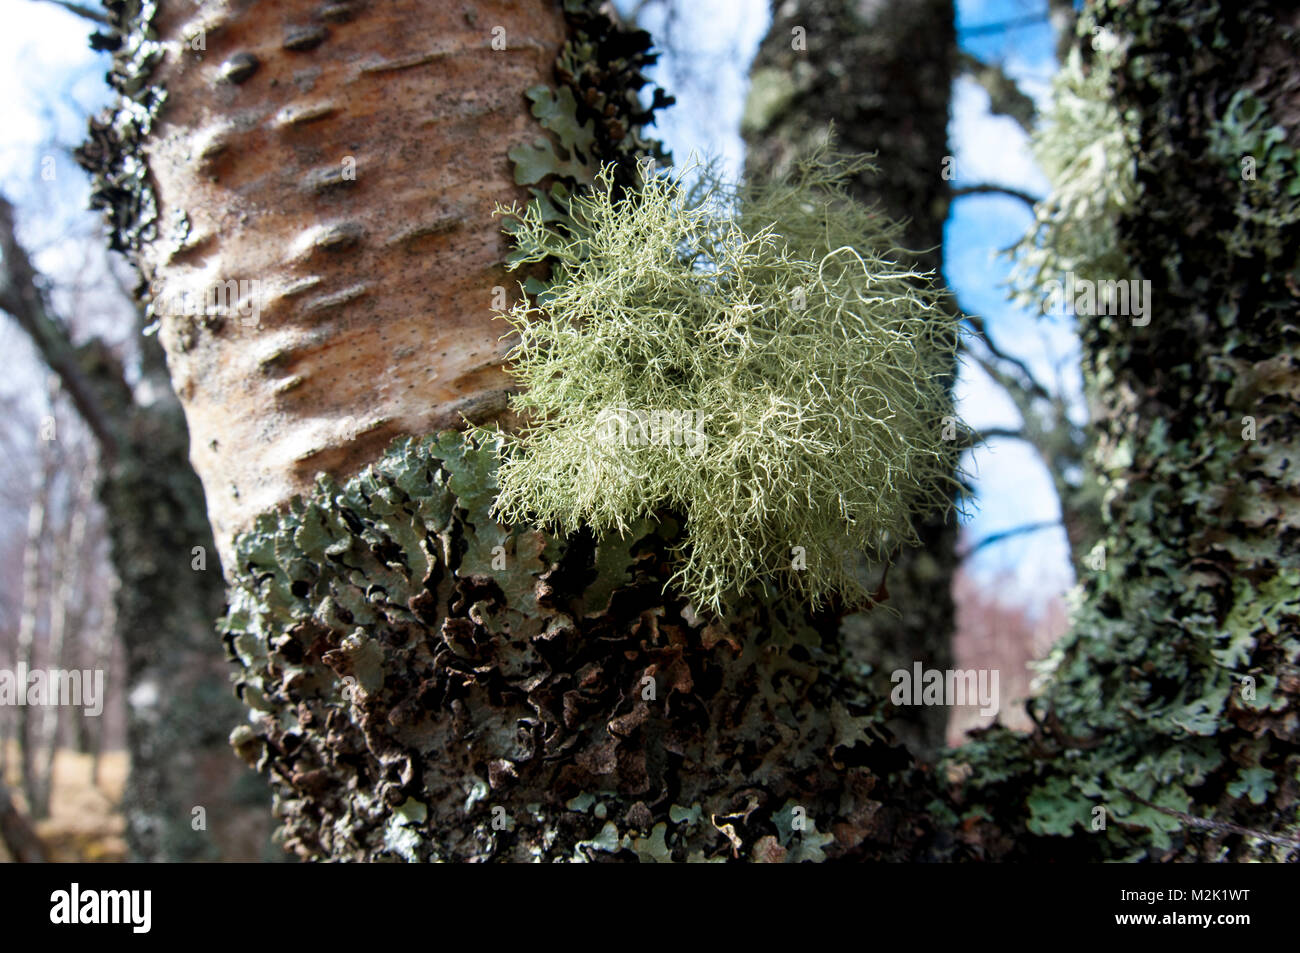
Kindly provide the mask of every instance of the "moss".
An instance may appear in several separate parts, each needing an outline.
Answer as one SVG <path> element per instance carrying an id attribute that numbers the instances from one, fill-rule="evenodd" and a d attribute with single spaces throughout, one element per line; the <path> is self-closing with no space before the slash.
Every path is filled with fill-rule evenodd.
<path id="1" fill-rule="evenodd" d="M 539 204 L 513 210 L 514 265 L 557 261 L 553 279 L 535 303 L 525 300 L 507 315 L 519 338 L 509 358 L 521 391 L 511 403 L 527 422 L 519 433 L 506 438 L 496 512 L 512 522 L 533 519 L 571 534 L 586 525 L 599 534 L 620 531 L 665 509 L 685 515 L 686 533 L 675 581 L 695 603 L 720 613 L 753 585 L 772 581 L 820 606 L 831 595 L 869 603 L 855 563 L 858 552 L 883 560 L 897 547 L 917 541 L 915 523 L 929 512 L 946 510 L 953 486 L 941 423 L 953 411 L 943 378 L 955 357 L 956 323 L 898 248 L 896 227 L 847 197 L 842 186 L 862 165 L 818 152 L 790 180 L 732 189 L 708 174 L 689 191 L 679 179 L 649 176 L 638 191 L 616 198 L 612 172 L 601 172 L 595 190 L 571 199 L 568 227 L 556 227 Z"/>

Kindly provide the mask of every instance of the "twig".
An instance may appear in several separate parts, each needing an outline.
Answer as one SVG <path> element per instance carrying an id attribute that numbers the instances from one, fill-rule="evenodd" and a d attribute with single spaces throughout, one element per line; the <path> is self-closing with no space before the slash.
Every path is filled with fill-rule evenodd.
<path id="1" fill-rule="evenodd" d="M 1012 537 L 1051 528 L 1062 527 L 1064 523 L 1060 520 L 1053 520 L 1027 524 L 1004 531 L 992 534 L 983 538 L 963 552 L 958 554 L 958 559 L 964 560 L 983 548 L 1003 541 Z"/>
<path id="2" fill-rule="evenodd" d="M 16 237 L 13 207 L 4 197 L 0 197 L 0 254 L 3 258 L 3 269 L 0 273 L 0 310 L 7 311 L 30 337 L 43 358 L 65 387 L 75 407 L 97 440 L 106 460 L 112 460 L 116 451 L 116 440 L 113 428 L 105 415 L 93 383 L 87 378 L 77 360 L 76 349 L 66 327 L 51 311 L 28 254 Z"/>
<path id="3" fill-rule="evenodd" d="M 67 0 L 44 0 L 60 7 L 73 14 L 101 25 L 108 26 L 112 24 L 108 16 L 87 6 Z"/>
<path id="4" fill-rule="evenodd" d="M 1032 209 L 1039 200 L 1031 194 L 1025 191 L 1011 187 L 993 184 L 977 184 L 977 185 L 961 187 L 952 190 L 951 195 L 955 198 L 973 195 L 986 194 L 1001 194 L 1018 199 L 1027 204 Z"/>
<path id="5" fill-rule="evenodd" d="M 1254 837 L 1282 846 L 1300 848 L 1300 839 L 1268 833 L 1245 827 L 1232 822 L 1202 818 L 1155 804 L 1141 797 L 1131 790 L 1117 785 L 1118 789 L 1132 799 L 1159 812 L 1178 819 L 1188 826 L 1206 830 L 1226 831 L 1244 836 Z"/>

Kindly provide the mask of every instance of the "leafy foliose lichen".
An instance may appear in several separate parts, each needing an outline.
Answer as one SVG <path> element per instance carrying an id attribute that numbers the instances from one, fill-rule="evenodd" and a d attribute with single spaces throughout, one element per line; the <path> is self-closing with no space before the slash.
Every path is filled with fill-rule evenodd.
<path id="1" fill-rule="evenodd" d="M 1103 487 L 1103 536 L 1084 564 L 1073 624 L 1044 667 L 1044 685 L 1029 707 L 1036 729 L 1025 737 L 995 727 L 953 756 L 969 774 L 963 797 L 995 820 L 997 848 L 1083 859 L 1210 860 L 1294 860 L 1300 841 L 1300 570 L 1300 488 L 1295 461 L 1300 453 L 1294 277 L 1281 266 L 1295 261 L 1296 229 L 1265 222 L 1266 194 L 1288 187 L 1290 154 L 1269 116 L 1287 117 L 1284 92 L 1300 38 L 1263 1 L 1221 6 L 1201 0 L 1092 0 L 1088 7 L 1108 57 L 1110 99 L 1137 141 L 1136 201 L 1108 226 L 1130 268 L 1151 282 L 1152 315 L 1145 326 L 1103 315 L 1079 323 L 1093 431 L 1091 464 Z M 1242 177 L 1244 155 L 1270 161 L 1255 182 Z"/>
<path id="2" fill-rule="evenodd" d="M 946 857 L 948 845 L 933 842 L 920 806 L 930 799 L 926 779 L 879 733 L 880 704 L 860 698 L 835 674 L 832 639 L 788 600 L 750 600 L 727 620 L 704 620 L 678 594 L 662 595 L 670 524 L 642 525 L 622 537 L 557 539 L 528 526 L 502 526 L 490 517 L 498 456 L 450 433 L 393 443 L 371 467 L 341 483 L 322 474 L 311 491 L 280 511 L 263 515 L 237 540 L 228 613 L 220 628 L 239 668 L 238 691 L 252 712 L 230 738 L 240 756 L 273 780 L 283 844 L 306 858 L 360 861 L 585 861 L 593 857 L 642 861 L 879 859 Z"/>
<path id="3" fill-rule="evenodd" d="M 506 316 L 520 336 L 509 358 L 521 391 L 512 402 L 526 423 L 505 441 L 496 514 L 509 521 L 534 520 L 572 532 L 585 525 L 599 533 L 616 532 L 666 509 L 686 515 L 686 532 L 674 581 L 696 604 L 720 611 L 751 585 L 779 580 L 817 606 L 836 594 L 861 605 L 870 599 L 855 572 L 858 553 L 884 558 L 897 546 L 916 541 L 915 522 L 951 500 L 950 457 L 940 441 L 952 407 L 943 379 L 954 358 L 957 329 L 923 274 L 906 265 L 894 225 L 848 197 L 842 184 L 866 165 L 822 151 L 802 161 L 790 178 L 765 185 L 728 186 L 707 169 L 690 189 L 677 177 L 647 175 L 642 188 L 619 195 L 609 169 L 598 174 L 595 188 L 571 199 L 567 226 L 553 227 L 540 203 L 510 209 L 516 248 L 510 265 L 553 261 L 552 281 L 542 296 L 520 303 Z"/>
<path id="4" fill-rule="evenodd" d="M 618 190 L 639 185 L 638 161 L 649 158 L 667 166 L 671 160 L 660 142 L 644 134 L 657 110 L 672 105 L 675 100 L 656 87 L 648 103 L 643 103 L 638 93 L 650 82 L 644 72 L 658 60 L 649 34 L 642 30 L 625 30 L 613 22 L 593 0 L 565 0 L 564 11 L 569 35 L 555 62 L 556 88 L 541 83 L 525 91 L 532 114 L 546 134 L 508 149 L 516 184 L 529 186 L 529 193 L 549 222 L 567 222 L 569 195 L 594 183 L 598 170 L 610 166 Z M 535 278 L 527 284 L 531 292 L 541 290 Z"/>
<path id="5" fill-rule="evenodd" d="M 1240 257 L 1250 257 L 1261 252 L 1270 262 L 1284 254 L 1290 232 L 1300 220 L 1300 157 L 1282 125 L 1271 122 L 1266 105 L 1248 90 L 1238 90 L 1228 104 L 1221 119 L 1209 130 L 1211 153 L 1226 165 L 1238 194 L 1234 227 L 1224 238 L 1230 252 Z M 1294 267 L 1295 261 L 1284 262 L 1283 266 Z"/>
<path id="6" fill-rule="evenodd" d="M 166 97 L 166 91 L 149 81 L 164 52 L 153 26 L 159 9 L 156 0 L 110 0 L 105 4 L 108 15 L 107 31 L 91 35 L 92 49 L 113 52 L 113 65 L 106 78 L 117 94 L 113 107 L 90 120 L 88 140 L 76 150 L 76 159 L 92 176 L 91 205 L 106 214 L 110 249 L 132 253 L 156 235 L 157 203 L 142 146 Z"/>

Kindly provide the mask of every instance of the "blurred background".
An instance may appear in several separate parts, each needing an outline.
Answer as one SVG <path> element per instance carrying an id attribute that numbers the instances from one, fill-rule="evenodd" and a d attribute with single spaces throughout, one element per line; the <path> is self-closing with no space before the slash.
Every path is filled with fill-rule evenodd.
<path id="1" fill-rule="evenodd" d="M 102 669 L 105 673 L 104 713 L 96 719 L 73 707 L 0 705 L 0 810 L 28 818 L 50 857 L 57 860 L 272 859 L 268 792 L 229 752 L 226 737 L 242 715 L 227 686 L 214 618 L 221 612 L 220 567 L 210 545 L 191 546 L 202 507 L 157 348 L 131 298 L 133 275 L 106 245 L 99 212 L 88 210 L 88 181 L 72 155 L 85 138 L 87 119 L 108 103 L 108 53 L 90 48 L 98 8 L 44 0 L 4 0 L 9 17 L 0 37 L 0 248 L 0 345 L 6 369 L 0 378 L 0 668 Z M 653 78 L 678 100 L 655 129 L 680 164 L 693 153 L 720 158 L 735 175 L 781 161 L 781 140 L 832 87 L 838 94 L 836 124 L 858 131 L 849 146 L 881 139 L 882 182 L 906 181 L 904 162 L 935 196 L 909 194 L 919 247 L 941 244 L 934 256 L 970 325 L 955 388 L 960 416 L 986 439 L 963 454 L 969 489 L 955 544 L 955 564 L 935 577 L 952 596 L 952 665 L 1000 671 L 1003 723 L 1027 725 L 1018 701 L 1030 692 L 1033 659 L 1041 657 L 1067 627 L 1066 597 L 1095 506 L 1083 481 L 1081 427 L 1086 421 L 1073 320 L 1031 313 L 1008 300 L 1009 250 L 1030 230 L 1047 184 L 1033 157 L 1030 136 L 1050 92 L 1062 30 L 1073 30 L 1070 2 L 1036 0 L 886 0 L 706 0 L 619 0 L 619 15 L 651 32 L 662 55 Z M 921 157 L 907 151 L 913 109 L 904 82 L 911 71 L 924 78 L 927 55 L 942 59 L 952 81 L 924 106 L 939 113 L 947 149 Z M 899 31 L 843 36 L 843 49 L 798 48 L 800 18 L 853 7 L 860 18 L 897 17 Z M 158 448 L 150 474 L 114 471 L 106 429 Z M 972 706 L 940 713 L 939 731 L 950 745 L 989 719 Z M 34 314 L 18 293 L 26 267 L 47 304 Z M 879 58 L 903 85 L 877 82 L 863 73 Z M 164 789 L 179 774 L 191 789 L 179 794 Z M 128 748 L 140 768 L 128 789 Z"/>

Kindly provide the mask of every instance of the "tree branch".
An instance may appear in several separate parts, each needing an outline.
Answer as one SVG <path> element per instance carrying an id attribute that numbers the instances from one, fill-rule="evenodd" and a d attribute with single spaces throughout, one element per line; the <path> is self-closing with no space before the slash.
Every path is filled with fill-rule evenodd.
<path id="1" fill-rule="evenodd" d="M 66 0 L 44 0 L 60 7 L 73 14 L 101 25 L 108 26 L 112 24 L 108 16 L 84 5 Z"/>
<path id="2" fill-rule="evenodd" d="M 106 460 L 112 460 L 116 453 L 117 443 L 113 428 L 104 413 L 94 385 L 83 371 L 77 359 L 76 349 L 65 325 L 49 309 L 45 294 L 38 284 L 36 272 L 26 252 L 16 238 L 13 207 L 6 198 L 0 195 L 0 254 L 3 258 L 3 269 L 0 273 L 0 310 L 8 312 L 31 339 L 44 360 L 61 381 L 77 410 L 95 437 Z"/>
<path id="3" fill-rule="evenodd" d="M 983 442 L 991 438 L 1003 438 L 1030 441 L 1030 437 L 1022 429 L 1014 428 L 1007 428 L 995 427 L 977 432 Z"/>
<path id="4" fill-rule="evenodd" d="M 1049 22 L 1048 13 L 1044 13 L 1013 18 L 965 27 L 958 25 L 957 32 L 967 36 L 995 33 L 1015 28 L 1043 24 Z"/>
<path id="5" fill-rule="evenodd" d="M 1152 803 L 1126 788 L 1118 788 L 1128 797 L 1163 814 L 1176 818 L 1186 826 L 1204 830 L 1221 831 L 1260 839 L 1277 845 L 1295 848 L 1300 847 L 1300 839 L 1270 833 L 1249 828 L 1231 822 L 1199 817 Z"/>
<path id="6" fill-rule="evenodd" d="M 1019 386 L 1033 395 L 1049 401 L 1053 398 L 1038 381 L 1026 363 L 1020 359 L 1007 354 L 996 346 L 988 334 L 984 319 L 977 315 L 965 314 L 964 316 L 989 352 L 997 359 L 1013 366 L 1024 375 L 1025 382 L 1007 382 L 1008 375 L 992 366 L 978 355 L 973 355 L 979 364 L 1005 387 Z"/>
<path id="7" fill-rule="evenodd" d="M 1032 209 L 1039 200 L 1031 194 L 1025 191 L 1011 187 L 993 184 L 978 184 L 976 185 L 956 188 L 951 191 L 951 195 L 955 198 L 981 194 L 1001 194 L 1018 199 L 1027 204 Z"/>
<path id="8" fill-rule="evenodd" d="M 1008 116 L 1013 119 L 1027 132 L 1032 132 L 1037 109 L 1032 98 L 1025 94 L 999 64 L 986 62 L 967 52 L 961 52 L 959 56 L 959 66 L 962 72 L 968 75 L 982 86 L 989 95 L 991 111 L 995 114 Z"/>
<path id="9" fill-rule="evenodd" d="M 1063 527 L 1063 522 L 1059 520 L 1043 521 L 1024 525 L 989 535 L 980 540 L 963 552 L 958 555 L 958 559 L 966 559 L 985 547 L 1001 542 L 1009 538 L 1050 528 Z"/>

